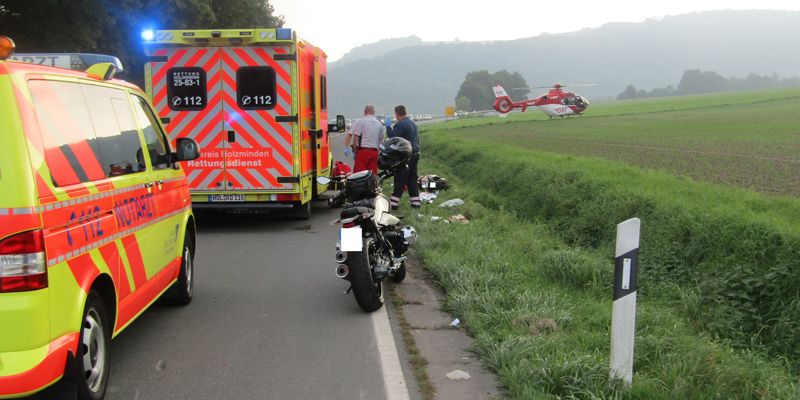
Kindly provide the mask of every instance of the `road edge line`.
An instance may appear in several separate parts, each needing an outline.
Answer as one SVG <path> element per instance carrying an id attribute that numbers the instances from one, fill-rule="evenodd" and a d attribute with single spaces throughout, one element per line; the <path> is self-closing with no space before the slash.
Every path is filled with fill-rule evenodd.
<path id="1" fill-rule="evenodd" d="M 372 319 L 374 330 L 376 336 L 377 346 L 387 400 L 410 400 L 410 397 L 401 365 L 397 348 L 389 321 L 387 307 L 383 307 L 379 311 L 372 313 Z"/>

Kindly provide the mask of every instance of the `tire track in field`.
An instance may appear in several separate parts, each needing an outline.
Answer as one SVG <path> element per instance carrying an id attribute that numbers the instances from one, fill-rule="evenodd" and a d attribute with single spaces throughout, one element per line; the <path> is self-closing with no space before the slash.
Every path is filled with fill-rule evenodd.
<path id="1" fill-rule="evenodd" d="M 789 159 L 774 157 L 759 156 L 743 154 L 704 150 L 699 150 L 683 148 L 664 147 L 636 144 L 631 144 L 607 142 L 597 142 L 581 140 L 569 141 L 562 139 L 542 137 L 538 137 L 534 140 L 542 140 L 546 141 L 588 145 L 595 146 L 602 146 L 626 148 L 662 151 L 668 151 L 687 154 L 714 155 L 718 156 L 739 158 L 775 162 L 796 164 L 800 164 L 800 160 L 796 159 Z"/>

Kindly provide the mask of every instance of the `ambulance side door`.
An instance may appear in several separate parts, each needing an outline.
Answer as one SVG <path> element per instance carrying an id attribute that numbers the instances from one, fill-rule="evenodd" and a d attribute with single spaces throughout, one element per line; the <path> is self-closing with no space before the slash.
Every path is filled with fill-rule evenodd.
<path id="1" fill-rule="evenodd" d="M 155 114 L 144 98 L 132 93 L 131 98 L 137 119 L 145 141 L 145 150 L 148 154 L 150 174 L 152 180 L 150 184 L 154 195 L 157 220 L 154 226 L 156 231 L 154 241 L 157 246 L 158 251 L 153 252 L 152 256 L 159 271 L 168 267 L 176 272 L 180 262 L 180 247 L 182 236 L 183 212 L 188 205 L 188 201 L 183 184 L 183 175 L 172 158 L 172 151 L 167 138 L 159 123 Z M 166 280 L 160 284 L 167 284 Z"/>
<path id="2" fill-rule="evenodd" d="M 318 51 L 316 59 L 315 83 L 318 94 L 317 99 L 317 128 L 318 130 L 316 144 L 316 170 L 318 175 L 325 176 L 322 172 L 328 170 L 331 163 L 330 158 L 329 135 L 327 122 L 328 120 L 328 108 L 327 104 L 328 100 L 327 91 L 327 72 L 326 59 L 323 53 Z"/>

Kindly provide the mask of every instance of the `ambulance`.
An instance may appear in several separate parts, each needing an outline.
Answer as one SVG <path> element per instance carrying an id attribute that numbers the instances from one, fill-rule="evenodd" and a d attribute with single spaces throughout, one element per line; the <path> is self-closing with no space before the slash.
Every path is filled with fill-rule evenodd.
<path id="1" fill-rule="evenodd" d="M 193 297 L 193 263 L 195 251 L 195 227 L 187 181 L 179 162 L 199 158 L 198 145 L 189 138 L 177 139 L 178 148 L 174 151 L 145 93 L 133 85 L 113 78 L 121 66 L 117 58 L 101 56 L 106 61 L 90 66 L 86 72 L 9 60 L 15 46 L 9 38 L 0 35 L 0 398 L 22 397 L 40 391 L 65 377 L 74 382 L 79 399 L 102 399 L 109 379 L 111 341 L 165 292 L 175 304 L 187 305 Z"/>
<path id="2" fill-rule="evenodd" d="M 311 200 L 327 188 L 316 182 L 316 177 L 329 175 L 332 163 L 329 140 L 326 53 L 304 40 L 299 40 L 290 28 L 273 29 L 193 30 L 163 30 L 142 32 L 146 52 L 145 86 L 172 139 L 180 136 L 194 139 L 201 146 L 202 158 L 185 164 L 194 208 L 261 209 L 290 204 L 301 217 L 308 218 L 311 212 Z M 337 119 L 344 123 L 343 115 Z"/>

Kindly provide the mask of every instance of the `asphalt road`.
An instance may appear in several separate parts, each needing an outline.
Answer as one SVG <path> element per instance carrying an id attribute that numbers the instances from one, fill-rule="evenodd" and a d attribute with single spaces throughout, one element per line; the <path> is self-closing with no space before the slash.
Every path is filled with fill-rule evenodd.
<path id="1" fill-rule="evenodd" d="M 186 307 L 173 307 L 158 303 L 145 312 L 113 341 L 111 375 L 106 400 L 223 399 L 343 399 L 387 399 L 384 371 L 387 343 L 379 338 L 375 315 L 362 312 L 351 294 L 343 295 L 348 283 L 335 277 L 333 256 L 339 227 L 328 224 L 338 216 L 339 209 L 329 209 L 324 202 L 315 202 L 310 220 L 298 220 L 280 212 L 262 215 L 198 214 L 198 229 L 194 301 Z M 63 386 L 41 394 L 36 398 L 71 397 Z M 342 137 L 335 138 L 335 156 L 341 157 Z"/>
<path id="2" fill-rule="evenodd" d="M 272 216 L 232 215 L 200 216 L 194 301 L 184 309 L 158 305 L 146 313 L 115 340 L 111 378 L 107 399 L 380 399 L 385 397 L 380 365 L 370 316 L 359 309 L 351 295 L 342 295 L 347 285 L 333 276 L 333 250 L 337 236 L 336 228 L 327 224 L 338 213 L 321 203 L 314 208 L 311 220 L 302 221 Z"/>
<path id="3" fill-rule="evenodd" d="M 310 221 L 296 220 L 280 212 L 264 215 L 199 214 L 195 298 L 185 309 L 158 305 L 129 327 L 114 343 L 114 360 L 107 400 L 135 399 L 382 399 L 386 397 L 372 316 L 361 311 L 351 295 L 343 295 L 348 283 L 335 277 L 333 256 L 339 227 L 328 225 L 340 212 L 318 201 L 314 206 Z M 341 135 L 333 138 L 335 157 L 341 154 Z"/>

